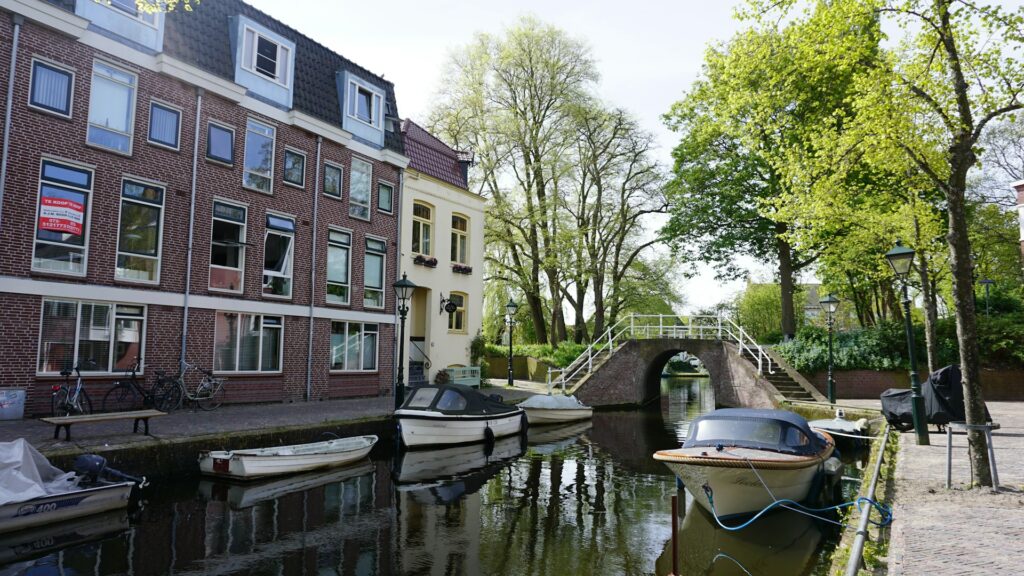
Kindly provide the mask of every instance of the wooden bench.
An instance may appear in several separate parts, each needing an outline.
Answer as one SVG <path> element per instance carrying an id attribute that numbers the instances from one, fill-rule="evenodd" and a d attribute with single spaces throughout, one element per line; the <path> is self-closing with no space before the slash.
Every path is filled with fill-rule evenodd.
<path id="1" fill-rule="evenodd" d="M 58 439 L 61 428 L 64 428 L 65 436 L 65 441 L 70 441 L 70 428 L 72 424 L 83 423 L 94 423 L 121 420 L 134 419 L 133 433 L 138 433 L 140 421 L 144 424 L 144 434 L 149 436 L 149 418 L 165 416 L 165 412 L 150 409 L 145 410 L 78 415 L 74 416 L 48 417 L 39 419 L 43 422 L 55 425 L 53 439 Z"/>

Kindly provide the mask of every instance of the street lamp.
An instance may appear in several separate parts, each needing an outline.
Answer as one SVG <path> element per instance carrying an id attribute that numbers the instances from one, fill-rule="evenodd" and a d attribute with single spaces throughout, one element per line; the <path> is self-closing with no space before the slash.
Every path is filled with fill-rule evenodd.
<path id="1" fill-rule="evenodd" d="M 979 281 L 979 283 L 984 285 L 985 289 L 986 312 L 986 316 L 989 316 L 990 312 L 989 297 L 990 287 L 995 284 L 995 281 L 987 278 Z"/>
<path id="2" fill-rule="evenodd" d="M 903 305 L 905 320 L 905 327 L 910 367 L 910 380 L 912 391 L 912 417 L 918 445 L 930 445 L 925 417 L 924 402 L 918 378 L 915 354 L 915 344 L 910 312 L 910 301 L 907 284 L 907 277 L 912 267 L 915 254 L 913 249 L 903 246 L 901 242 L 897 239 L 896 246 L 885 255 L 892 269 L 901 282 L 902 286 Z"/>
<path id="3" fill-rule="evenodd" d="M 832 294 L 829 294 L 826 298 L 820 299 L 819 304 L 825 309 L 826 314 L 828 333 L 828 372 L 827 383 L 828 399 L 831 404 L 835 404 L 835 384 L 833 374 L 834 359 L 833 354 L 833 331 L 835 319 L 835 315 L 841 301 Z"/>
<path id="4" fill-rule="evenodd" d="M 398 311 L 400 318 L 400 331 L 397 375 L 395 387 L 395 408 L 398 409 L 404 403 L 404 361 L 405 322 L 409 308 L 408 303 L 417 285 L 407 279 L 406 273 L 403 273 L 402 278 L 393 284 L 398 301 Z"/>
<path id="5" fill-rule="evenodd" d="M 518 306 L 511 298 L 506 305 L 506 315 L 505 319 L 508 326 L 508 341 L 509 339 L 507 387 L 513 387 L 513 330 L 515 313 L 517 312 Z"/>

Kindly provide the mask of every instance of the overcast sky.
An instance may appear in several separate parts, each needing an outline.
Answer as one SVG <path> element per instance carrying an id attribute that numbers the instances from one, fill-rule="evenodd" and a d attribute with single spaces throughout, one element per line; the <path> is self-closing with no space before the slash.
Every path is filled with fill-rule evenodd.
<path id="1" fill-rule="evenodd" d="M 663 126 L 660 118 L 698 76 L 705 47 L 711 41 L 728 39 L 738 28 L 730 16 L 738 0 L 658 0 L 517 0 L 498 2 L 459 0 L 393 0 L 381 4 L 335 0 L 247 0 L 255 6 L 395 84 L 399 111 L 403 117 L 424 121 L 440 84 L 442 67 L 452 49 L 467 44 L 477 32 L 499 33 L 523 16 L 532 15 L 585 41 L 592 49 L 601 77 L 598 94 L 610 104 L 628 109 L 659 139 L 659 158 L 668 165 L 676 137 Z M 714 304 L 742 288 L 742 282 L 720 286 L 707 271 L 682 285 L 688 309 Z"/>

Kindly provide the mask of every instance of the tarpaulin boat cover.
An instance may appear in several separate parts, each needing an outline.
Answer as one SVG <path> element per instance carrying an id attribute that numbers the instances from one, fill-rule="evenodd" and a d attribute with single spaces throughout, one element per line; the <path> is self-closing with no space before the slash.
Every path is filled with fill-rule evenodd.
<path id="1" fill-rule="evenodd" d="M 689 434 L 682 447 L 738 447 L 759 449 L 798 455 L 815 455 L 825 449 L 826 441 L 821 435 L 811 430 L 806 420 L 795 413 L 783 410 L 757 409 L 719 409 L 695 419 L 689 428 Z"/>
<path id="2" fill-rule="evenodd" d="M 51 465 L 48 460 L 24 439 L 18 439 L 10 442 L 0 442 L 0 505 L 26 501 L 43 496 L 67 492 L 77 488 L 77 478 L 74 472 L 65 472 Z"/>
<path id="3" fill-rule="evenodd" d="M 934 372 L 921 384 L 927 422 L 931 424 L 942 425 L 958 421 L 966 421 L 961 372 L 958 365 L 949 365 Z M 900 430 L 909 430 L 913 428 L 912 409 L 912 390 L 890 389 L 882 393 L 881 397 L 883 414 L 890 424 Z M 985 417 L 986 421 L 992 421 L 986 406 Z"/>
<path id="4" fill-rule="evenodd" d="M 400 409 L 407 410 L 425 410 L 450 414 L 480 415 L 500 414 L 517 411 L 518 407 L 506 405 L 495 395 L 485 395 L 470 387 L 456 384 L 422 386 L 414 388 Z"/>

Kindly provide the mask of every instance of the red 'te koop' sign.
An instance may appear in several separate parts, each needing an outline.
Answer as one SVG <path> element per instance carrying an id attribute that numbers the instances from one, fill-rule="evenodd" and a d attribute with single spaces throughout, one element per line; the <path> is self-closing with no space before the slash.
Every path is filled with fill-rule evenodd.
<path id="1" fill-rule="evenodd" d="M 39 229 L 81 236 L 84 218 L 84 207 L 82 203 L 67 199 L 43 196 L 41 199 L 39 221 Z"/>

